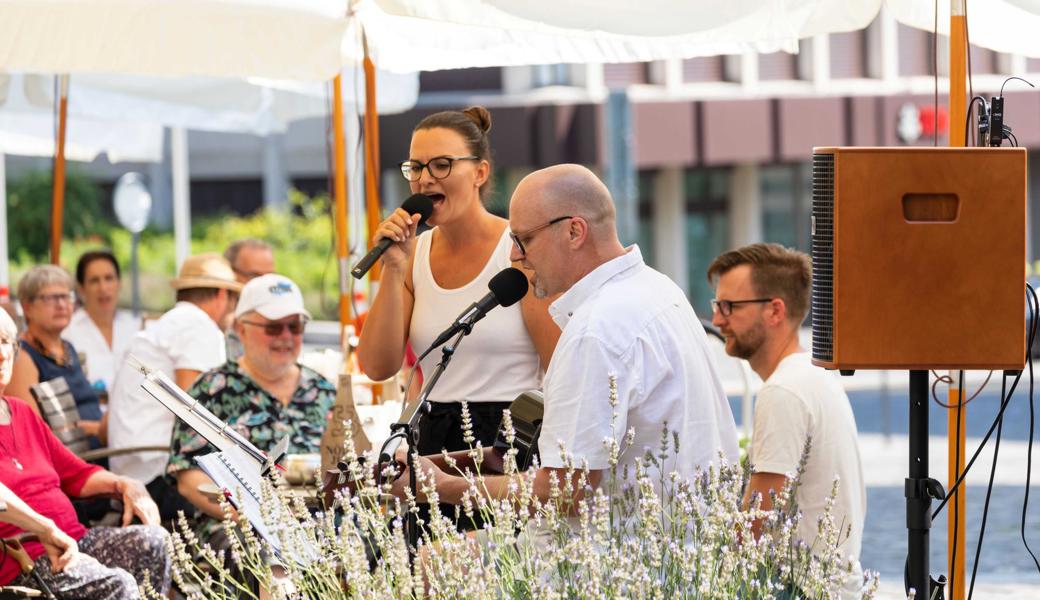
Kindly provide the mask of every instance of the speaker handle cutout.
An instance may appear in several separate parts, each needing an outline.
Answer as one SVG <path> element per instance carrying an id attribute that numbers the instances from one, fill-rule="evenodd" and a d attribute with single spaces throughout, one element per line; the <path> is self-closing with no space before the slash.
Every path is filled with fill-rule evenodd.
<path id="1" fill-rule="evenodd" d="M 902 196 L 902 203 L 904 219 L 910 223 L 952 223 L 957 221 L 959 215 L 960 199 L 956 194 L 948 193 L 907 193 Z"/>

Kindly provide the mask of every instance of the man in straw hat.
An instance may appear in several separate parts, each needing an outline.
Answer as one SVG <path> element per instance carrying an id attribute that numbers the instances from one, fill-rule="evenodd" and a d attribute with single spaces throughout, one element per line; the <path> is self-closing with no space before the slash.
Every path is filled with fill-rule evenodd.
<path id="1" fill-rule="evenodd" d="M 223 329 L 236 304 L 241 287 L 227 261 L 218 254 L 200 254 L 186 258 L 178 276 L 170 283 L 176 291 L 176 305 L 137 334 L 128 351 L 146 364 L 165 373 L 186 391 L 201 373 L 220 366 L 226 359 Z M 176 416 L 140 388 L 142 374 L 126 368 L 118 370 L 110 399 L 108 426 L 109 447 L 114 448 L 137 446 L 168 446 Z M 159 506 L 164 519 L 172 517 L 184 502 L 163 476 L 169 452 L 148 452 L 112 457 L 110 462 L 113 472 L 144 482 Z"/>

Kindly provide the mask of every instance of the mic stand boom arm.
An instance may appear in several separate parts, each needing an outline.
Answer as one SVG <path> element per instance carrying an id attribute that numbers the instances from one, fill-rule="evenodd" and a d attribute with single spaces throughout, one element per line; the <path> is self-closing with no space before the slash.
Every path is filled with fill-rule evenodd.
<path id="1" fill-rule="evenodd" d="M 418 397 L 405 407 L 399 420 L 391 426 L 391 434 L 378 458 L 377 473 L 382 471 L 382 467 L 393 461 L 402 440 L 407 439 L 410 447 L 407 456 L 407 466 L 409 473 L 409 485 L 413 499 L 417 498 L 417 481 L 414 456 L 417 451 L 419 438 L 418 423 L 421 416 L 429 412 L 428 397 L 449 363 L 463 337 L 470 333 L 472 325 L 462 328 L 450 342 L 442 347 L 442 358 L 426 383 Z M 405 528 L 408 541 L 409 556 L 414 559 L 418 541 L 417 514 L 409 509 L 405 519 Z"/>

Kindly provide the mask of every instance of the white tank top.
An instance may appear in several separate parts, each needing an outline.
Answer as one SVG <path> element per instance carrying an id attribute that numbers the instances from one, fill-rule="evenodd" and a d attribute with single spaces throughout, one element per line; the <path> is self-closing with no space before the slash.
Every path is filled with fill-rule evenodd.
<path id="1" fill-rule="evenodd" d="M 541 383 L 538 355 L 525 325 L 519 302 L 509 307 L 496 307 L 474 326 L 471 333 L 462 340 L 451 361 L 428 398 L 435 402 L 512 402 L 521 392 L 539 387 Z M 512 265 L 509 259 L 511 242 L 507 229 L 478 276 L 463 287 L 445 290 L 434 281 L 429 262 L 433 229 L 418 236 L 413 268 L 414 302 L 409 334 L 413 350 L 419 355 L 471 304 L 478 301 L 489 292 L 488 283 L 495 274 Z M 422 372 L 427 381 L 443 356 L 439 348 L 421 361 Z"/>

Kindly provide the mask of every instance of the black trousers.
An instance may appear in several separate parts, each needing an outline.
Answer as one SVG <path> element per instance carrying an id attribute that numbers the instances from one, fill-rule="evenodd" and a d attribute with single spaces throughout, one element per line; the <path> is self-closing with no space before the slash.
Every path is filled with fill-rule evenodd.
<path id="1" fill-rule="evenodd" d="M 431 411 L 421 418 L 419 424 L 419 438 L 417 448 L 420 455 L 440 454 L 443 449 L 449 452 L 470 449 L 470 444 L 465 443 L 462 422 L 462 403 L 454 403 L 435 402 L 430 404 Z M 478 440 L 486 449 L 493 445 L 502 420 L 502 412 L 510 406 L 511 402 L 481 402 L 468 404 L 472 423 L 473 447 Z M 456 506 L 450 504 L 440 503 L 440 514 L 453 518 L 459 531 L 482 529 L 484 520 L 475 514 L 473 520 L 461 513 L 458 519 L 454 519 Z M 419 507 L 419 518 L 429 523 L 429 506 L 422 503 Z"/>

